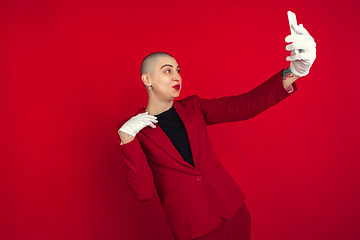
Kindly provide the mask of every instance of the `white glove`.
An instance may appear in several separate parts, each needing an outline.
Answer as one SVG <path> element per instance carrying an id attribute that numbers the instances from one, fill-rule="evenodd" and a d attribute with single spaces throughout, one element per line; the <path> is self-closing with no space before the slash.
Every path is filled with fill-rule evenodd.
<path id="1" fill-rule="evenodd" d="M 146 113 L 141 113 L 135 116 L 134 116 L 126 122 L 123 125 L 118 131 L 118 132 L 121 131 L 135 137 L 138 132 L 147 126 L 154 128 L 157 127 L 153 124 L 158 122 L 157 119 L 157 117 L 150 115 L 148 115 L 148 112 L 144 112 Z"/>
<path id="2" fill-rule="evenodd" d="M 291 51 L 291 55 L 286 58 L 287 61 L 291 61 L 290 66 L 290 71 L 297 76 L 302 77 L 308 74 L 311 66 L 315 60 L 316 56 L 316 44 L 313 38 L 301 23 L 299 26 L 295 25 L 291 25 L 296 33 L 288 36 L 284 39 L 288 43 L 293 42 L 286 46 L 286 50 Z"/>

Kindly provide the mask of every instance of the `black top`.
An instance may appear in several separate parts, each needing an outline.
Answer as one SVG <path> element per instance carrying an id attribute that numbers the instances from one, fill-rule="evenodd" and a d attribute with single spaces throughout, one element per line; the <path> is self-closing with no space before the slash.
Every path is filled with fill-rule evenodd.
<path id="1" fill-rule="evenodd" d="M 184 124 L 175 110 L 173 105 L 170 109 L 156 116 L 158 121 L 158 125 L 165 133 L 169 138 L 174 146 L 180 154 L 184 160 L 190 164 L 190 165 L 194 166 L 191 150 L 186 130 Z"/>

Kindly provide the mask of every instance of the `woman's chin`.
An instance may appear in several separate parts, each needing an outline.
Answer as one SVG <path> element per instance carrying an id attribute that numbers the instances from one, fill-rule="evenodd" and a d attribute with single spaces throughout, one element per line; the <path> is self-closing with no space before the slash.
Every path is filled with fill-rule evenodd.
<path id="1" fill-rule="evenodd" d="M 180 93 L 179 91 L 178 93 L 173 95 L 173 97 L 174 99 L 178 97 L 179 97 Z"/>

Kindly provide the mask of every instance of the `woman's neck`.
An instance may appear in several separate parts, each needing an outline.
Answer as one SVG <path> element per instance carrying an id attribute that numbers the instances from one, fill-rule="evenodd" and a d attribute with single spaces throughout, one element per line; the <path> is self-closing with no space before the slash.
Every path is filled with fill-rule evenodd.
<path id="1" fill-rule="evenodd" d="M 150 101 L 149 99 L 148 104 L 145 110 L 145 111 L 149 113 L 149 115 L 157 115 L 170 109 L 173 105 L 173 100 L 165 102 L 159 101 Z"/>

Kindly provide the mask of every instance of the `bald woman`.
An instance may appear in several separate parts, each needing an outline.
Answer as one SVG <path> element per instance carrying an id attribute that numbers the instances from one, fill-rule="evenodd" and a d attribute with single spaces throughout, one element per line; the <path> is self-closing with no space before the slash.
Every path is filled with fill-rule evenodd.
<path id="1" fill-rule="evenodd" d="M 177 61 L 168 53 L 158 52 L 148 55 L 141 64 L 141 79 L 146 89 L 148 96 L 148 103 L 146 108 L 140 108 L 135 115 L 119 123 L 118 132 L 121 141 L 120 147 L 125 163 L 125 175 L 127 183 L 133 195 L 140 201 L 146 201 L 152 198 L 155 192 L 158 194 L 167 220 L 175 240 L 186 240 L 191 239 L 204 240 L 217 239 L 246 240 L 250 239 L 250 216 L 244 201 L 245 197 L 243 192 L 221 164 L 215 153 L 207 132 L 207 125 L 246 120 L 253 117 L 293 94 L 296 90 L 295 80 L 308 74 L 315 57 L 315 42 L 306 29 L 301 26 L 293 25 L 293 29 L 299 34 L 287 36 L 286 41 L 291 42 L 286 49 L 293 52 L 287 59 L 290 63 L 290 67 L 279 72 L 251 91 L 234 96 L 211 99 L 205 99 L 195 95 L 178 100 L 182 86 L 182 79 Z"/>

